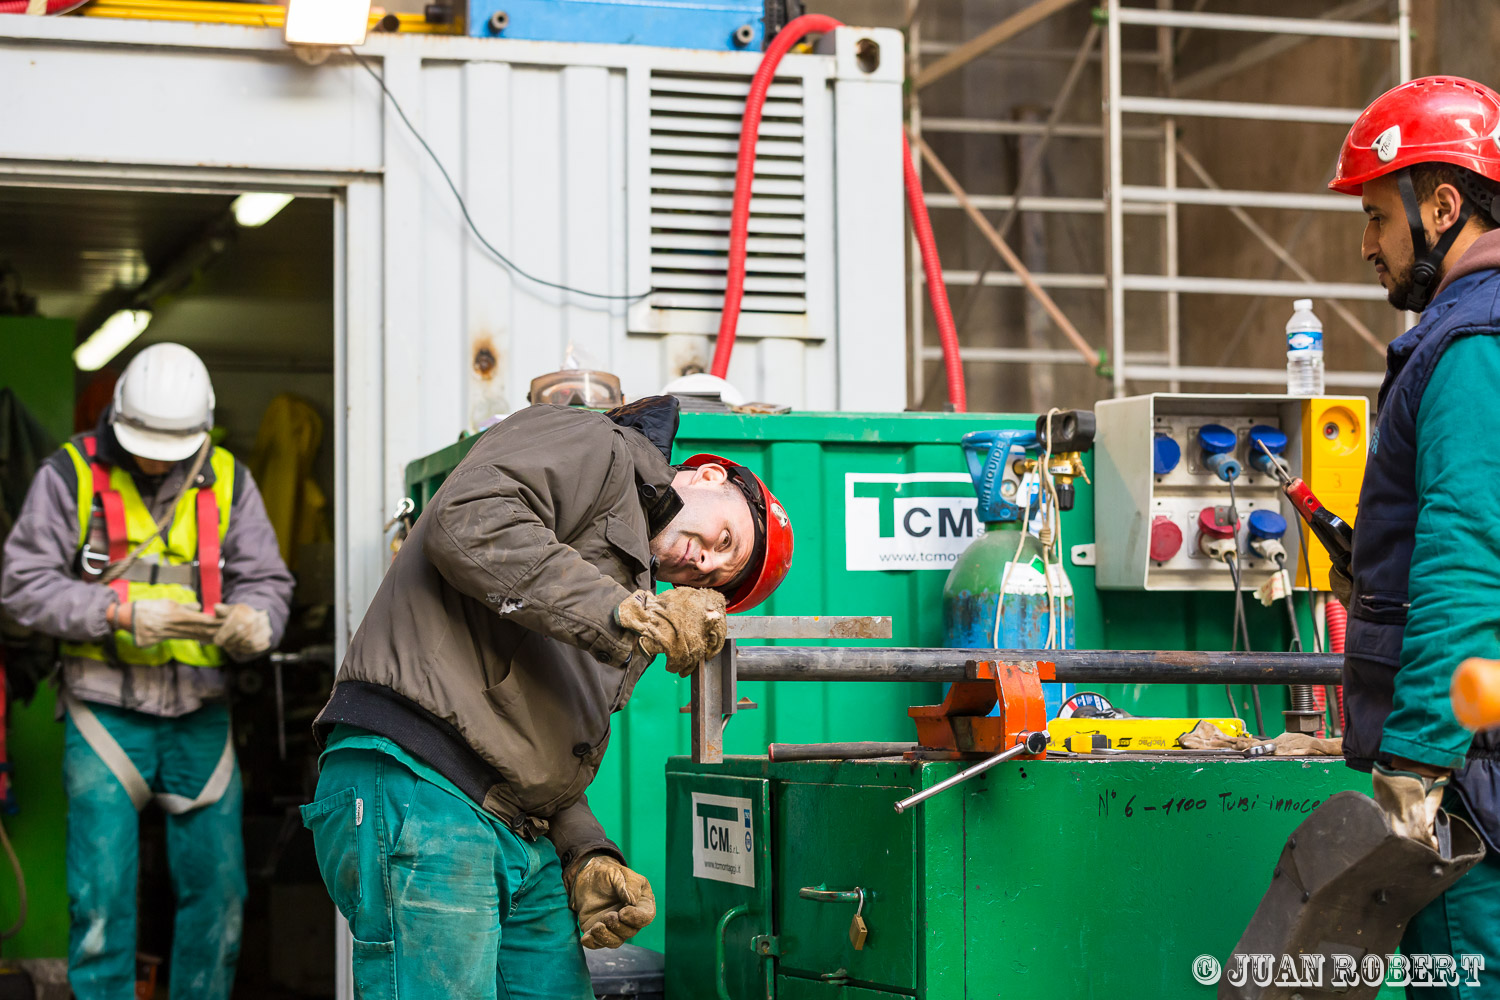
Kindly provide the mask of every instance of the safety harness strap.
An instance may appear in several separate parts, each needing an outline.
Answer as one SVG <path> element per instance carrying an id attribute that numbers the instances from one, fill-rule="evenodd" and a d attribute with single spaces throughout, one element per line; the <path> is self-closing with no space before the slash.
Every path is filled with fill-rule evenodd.
<path id="1" fill-rule="evenodd" d="M 84 438 L 83 443 L 90 462 L 94 493 L 99 502 L 103 517 L 109 563 L 117 563 L 127 558 L 129 551 L 129 541 L 123 497 L 110 486 L 110 473 L 108 467 L 96 460 L 97 442 L 93 434 Z M 128 601 L 128 582 L 118 578 L 109 584 L 122 602 Z"/>
<path id="2" fill-rule="evenodd" d="M 85 741 L 122 785 L 137 812 L 153 799 L 169 814 L 177 815 L 217 803 L 223 797 L 233 776 L 235 763 L 232 738 L 232 727 L 226 726 L 226 741 L 218 762 L 200 792 L 194 798 L 165 792 L 153 794 L 138 769 L 123 749 L 85 702 L 76 699 L 64 689 L 61 695 L 70 718 Z"/>
<path id="3" fill-rule="evenodd" d="M 222 587 L 220 560 L 219 512 L 217 499 L 212 490 L 199 488 L 196 493 L 198 549 L 199 589 L 202 610 L 210 614 L 221 601 Z"/>
<path id="4" fill-rule="evenodd" d="M 195 509 L 198 539 L 198 563 L 195 581 L 192 567 L 149 566 L 139 572 L 133 565 L 109 583 L 122 602 L 129 601 L 128 582 L 179 583 L 190 587 L 197 583 L 202 607 L 210 613 L 222 599 L 220 514 L 214 490 L 201 487 L 195 490 Z M 97 439 L 89 434 L 82 441 L 89 460 L 94 492 L 101 508 L 108 560 L 102 573 L 130 557 L 130 545 L 123 496 L 110 485 L 110 468 L 97 460 Z"/>

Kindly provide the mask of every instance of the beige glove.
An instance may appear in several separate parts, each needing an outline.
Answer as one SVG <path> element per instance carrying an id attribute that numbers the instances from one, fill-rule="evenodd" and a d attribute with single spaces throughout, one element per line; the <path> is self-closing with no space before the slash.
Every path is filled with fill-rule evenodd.
<path id="1" fill-rule="evenodd" d="M 621 626 L 640 635 L 640 648 L 649 655 L 665 654 L 667 669 L 681 676 L 688 676 L 704 661 L 714 656 L 722 649 L 727 633 L 726 605 L 723 594 L 715 590 L 686 587 L 677 587 L 657 596 L 638 590 L 618 606 L 616 617 Z"/>
<path id="2" fill-rule="evenodd" d="M 203 613 L 197 603 L 181 603 L 168 599 L 160 598 L 132 601 L 129 608 L 130 627 L 135 645 L 142 648 L 154 645 L 168 639 L 180 639 L 209 641 L 218 625 L 213 616 Z"/>
<path id="3" fill-rule="evenodd" d="M 1336 566 L 1331 566 L 1329 575 L 1331 591 L 1339 602 L 1347 611 L 1352 592 L 1352 580 Z"/>
<path id="4" fill-rule="evenodd" d="M 564 875 L 570 903 L 577 917 L 583 946 L 592 949 L 618 947 L 649 924 L 657 914 L 654 894 L 648 881 L 609 855 L 593 854 L 575 862 Z"/>
<path id="5" fill-rule="evenodd" d="M 1438 846 L 1434 828 L 1436 817 L 1449 779 L 1447 775 L 1434 778 L 1407 771 L 1389 769 L 1377 763 L 1372 774 L 1372 797 L 1385 813 L 1393 832 L 1437 850 Z"/>
<path id="6" fill-rule="evenodd" d="M 213 644 L 219 646 L 235 661 L 243 662 L 261 655 L 269 649 L 271 641 L 271 628 L 267 612 L 253 608 L 245 604 L 217 604 L 215 608 L 218 627 L 211 640 Z"/>

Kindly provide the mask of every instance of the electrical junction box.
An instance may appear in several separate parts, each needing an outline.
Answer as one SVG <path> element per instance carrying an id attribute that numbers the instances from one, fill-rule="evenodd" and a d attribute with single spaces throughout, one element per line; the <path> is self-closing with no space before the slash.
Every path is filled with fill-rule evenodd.
<path id="1" fill-rule="evenodd" d="M 771 14 L 778 27 L 785 22 L 784 8 L 773 0 L 630 0 L 469 0 L 467 31 L 472 36 L 546 41 L 633 44 L 672 48 L 761 51 L 765 32 L 764 19 Z"/>
<path id="2" fill-rule="evenodd" d="M 1094 456 L 1097 586 L 1102 589 L 1187 590 L 1232 590 L 1229 567 L 1203 553 L 1199 544 L 1205 532 L 1235 533 L 1240 554 L 1242 588 L 1254 590 L 1276 567 L 1253 553 L 1249 536 L 1253 525 L 1285 519 L 1286 568 L 1295 568 L 1297 587 L 1308 587 L 1301 540 L 1307 537 L 1312 589 L 1328 590 L 1329 558 L 1306 530 L 1275 477 L 1254 467 L 1252 434 L 1273 440 L 1285 436 L 1280 458 L 1294 476 L 1302 477 L 1322 503 L 1352 525 L 1363 475 L 1368 437 L 1368 401 L 1363 397 L 1304 398 L 1280 395 L 1233 395 L 1160 393 L 1097 402 L 1098 428 Z M 1233 485 L 1238 518 L 1230 516 L 1230 488 L 1209 466 L 1210 461 L 1234 461 L 1241 470 Z"/>

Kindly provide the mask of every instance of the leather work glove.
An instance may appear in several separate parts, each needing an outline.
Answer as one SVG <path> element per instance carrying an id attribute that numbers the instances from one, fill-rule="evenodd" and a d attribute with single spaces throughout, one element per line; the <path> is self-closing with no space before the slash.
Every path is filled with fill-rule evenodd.
<path id="1" fill-rule="evenodd" d="M 243 662 L 261 655 L 269 649 L 271 642 L 271 627 L 267 612 L 253 608 L 245 604 L 216 604 L 217 628 L 210 642 L 220 647 L 236 662 Z"/>
<path id="2" fill-rule="evenodd" d="M 1385 813 L 1393 833 L 1439 850 L 1435 829 L 1436 818 L 1449 777 L 1446 772 L 1440 777 L 1432 777 L 1402 770 L 1394 770 L 1377 763 L 1372 773 L 1373 798 Z"/>
<path id="3" fill-rule="evenodd" d="M 617 948 L 649 924 L 655 917 L 656 905 L 650 884 L 645 878 L 607 854 L 592 854 L 571 865 L 564 878 L 572 908 L 576 914 L 583 946 L 587 948 Z"/>
<path id="4" fill-rule="evenodd" d="M 723 594 L 715 590 L 686 587 L 677 587 L 656 596 L 638 590 L 618 606 L 615 617 L 621 626 L 640 635 L 640 648 L 649 655 L 665 654 L 667 669 L 681 676 L 690 675 L 704 661 L 714 656 L 722 649 L 727 633 L 726 603 Z"/>
<path id="5" fill-rule="evenodd" d="M 1329 575 L 1330 583 L 1330 589 L 1340 604 L 1347 610 L 1349 605 L 1352 592 L 1352 579 L 1346 575 L 1336 565 L 1331 567 Z"/>
<path id="6" fill-rule="evenodd" d="M 138 600 L 131 602 L 129 608 L 130 627 L 135 645 L 143 648 L 170 639 L 182 639 L 206 641 L 212 636 L 218 625 L 213 616 L 203 613 L 197 603 L 181 603 L 165 598 Z"/>

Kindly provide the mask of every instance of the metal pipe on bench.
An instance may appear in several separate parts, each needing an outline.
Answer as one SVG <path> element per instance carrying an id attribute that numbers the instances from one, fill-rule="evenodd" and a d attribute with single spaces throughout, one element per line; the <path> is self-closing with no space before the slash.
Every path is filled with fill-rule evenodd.
<path id="1" fill-rule="evenodd" d="M 815 681 L 954 682 L 976 679 L 975 663 L 985 661 L 1042 661 L 1056 664 L 1056 681 L 1076 683 L 1200 683 L 1315 684 L 1342 683 L 1342 656 L 1329 654 L 1178 651 L 946 649 L 886 647 L 776 647 L 739 645 L 735 655 L 738 681 Z"/>

